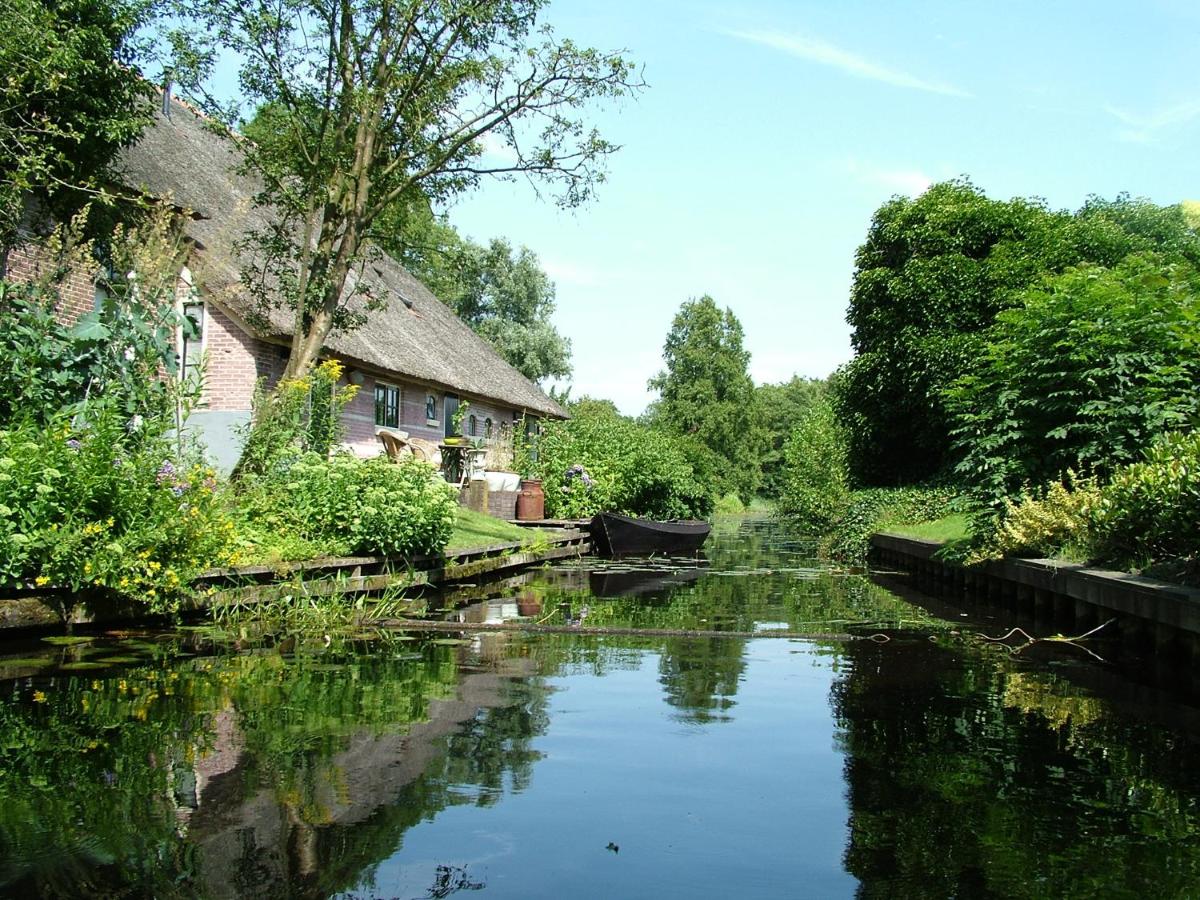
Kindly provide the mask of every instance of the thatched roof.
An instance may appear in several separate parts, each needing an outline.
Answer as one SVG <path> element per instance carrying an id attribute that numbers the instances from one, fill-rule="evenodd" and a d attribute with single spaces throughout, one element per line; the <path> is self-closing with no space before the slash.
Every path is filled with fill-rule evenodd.
<path id="1" fill-rule="evenodd" d="M 170 118 L 159 113 L 138 143 L 123 153 L 120 165 L 126 184 L 194 211 L 195 215 L 185 228 L 198 247 L 190 265 L 200 287 L 243 321 L 259 321 L 239 280 L 244 263 L 236 244 L 252 229 L 262 229 L 268 212 L 253 205 L 257 182 L 235 171 L 241 155 L 234 142 L 214 132 L 202 117 L 183 104 L 172 102 Z M 358 279 L 371 296 L 388 299 L 386 308 L 370 313 L 367 325 L 347 334 L 334 334 L 327 343 L 327 350 L 348 361 L 539 414 L 565 418 L 564 409 L 500 357 L 498 353 L 445 306 L 423 284 L 385 253 L 373 253 Z M 274 309 L 268 322 L 255 329 L 261 338 L 279 339 L 291 336 L 290 312 Z M 356 295 L 351 305 L 362 302 Z"/>

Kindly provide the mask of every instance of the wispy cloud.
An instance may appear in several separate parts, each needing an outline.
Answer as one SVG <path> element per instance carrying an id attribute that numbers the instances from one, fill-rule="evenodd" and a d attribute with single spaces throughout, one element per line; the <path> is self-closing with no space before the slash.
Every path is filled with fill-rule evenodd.
<path id="1" fill-rule="evenodd" d="M 951 84 L 921 78 L 906 72 L 877 63 L 823 40 L 805 35 L 772 30 L 727 30 L 723 33 L 736 38 L 769 47 L 817 64 L 832 67 L 852 76 L 886 83 L 899 87 L 924 91 L 949 96 L 968 98 L 971 94 Z"/>
<path id="2" fill-rule="evenodd" d="M 1148 114 L 1141 114 L 1109 105 L 1105 110 L 1111 115 L 1128 127 L 1117 132 L 1117 139 L 1133 143 L 1154 143 L 1162 132 L 1177 126 L 1185 125 L 1200 116 L 1200 100 L 1191 100 L 1158 109 Z"/>
<path id="3" fill-rule="evenodd" d="M 846 164 L 846 170 L 860 182 L 886 188 L 889 192 L 903 194 L 913 197 L 918 196 L 930 187 L 935 179 L 925 172 L 917 169 L 889 168 L 865 164 L 855 160 L 849 160 Z"/>
<path id="4" fill-rule="evenodd" d="M 597 273 L 591 269 L 568 261 L 543 258 L 540 266 L 553 281 L 583 287 L 595 287 L 600 281 Z"/>

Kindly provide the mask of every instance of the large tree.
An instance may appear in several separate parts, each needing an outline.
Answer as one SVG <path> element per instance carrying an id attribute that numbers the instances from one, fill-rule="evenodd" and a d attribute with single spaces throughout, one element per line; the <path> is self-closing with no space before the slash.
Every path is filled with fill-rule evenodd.
<path id="1" fill-rule="evenodd" d="M 986 332 L 1000 311 L 1021 303 L 1021 291 L 1074 264 L 1115 265 L 1133 251 L 1155 250 L 1194 261 L 1200 246 L 1179 207 L 1163 207 L 1124 196 L 1109 201 L 1093 198 L 1075 214 L 1051 211 L 1039 200 L 992 200 L 965 179 L 936 184 L 919 198 L 893 198 L 875 213 L 865 243 L 858 249 L 848 316 L 856 355 L 835 380 L 834 401 L 848 437 L 852 475 L 862 484 L 895 484 L 917 481 L 944 471 L 952 461 L 951 418 L 944 402 L 945 389 L 965 372 L 980 352 Z"/>
<path id="2" fill-rule="evenodd" d="M 794 376 L 790 381 L 776 384 L 762 384 L 755 388 L 755 414 L 762 437 L 762 447 L 759 461 L 762 474 L 762 492 L 766 497 L 778 498 L 784 489 L 787 473 L 784 450 L 799 420 L 814 403 L 827 401 L 827 381 Z"/>
<path id="3" fill-rule="evenodd" d="M 0 40 L 0 248 L 9 244 L 29 197 L 36 197 L 50 215 L 65 218 L 103 186 L 108 168 L 120 148 L 132 142 L 149 122 L 151 86 L 141 79 L 135 64 L 136 48 L 134 35 L 150 14 L 151 3 L 144 0 L 5 0 Z"/>
<path id="4" fill-rule="evenodd" d="M 649 381 L 649 387 L 661 394 L 655 408 L 655 424 L 677 434 L 688 435 L 720 461 L 715 471 L 723 489 L 735 491 L 747 503 L 759 486 L 758 448 L 761 442 L 754 412 L 754 385 L 748 373 L 749 354 L 743 347 L 743 328 L 730 308 L 720 309 L 710 295 L 684 302 L 674 319 L 663 349 L 665 369 Z"/>
<path id="5" fill-rule="evenodd" d="M 246 142 L 247 164 L 265 180 L 260 202 L 270 204 L 282 218 L 278 232 L 265 238 L 260 249 L 271 251 L 264 263 L 277 289 L 262 294 L 266 301 L 285 295 L 296 316 L 287 376 L 301 375 L 309 368 L 332 330 L 362 323 L 348 306 L 347 278 L 368 252 L 373 228 L 387 211 L 425 196 L 438 203 L 476 185 L 483 176 L 526 176 L 557 191 L 561 202 L 571 206 L 585 200 L 602 177 L 604 159 L 616 148 L 580 119 L 581 110 L 595 100 L 625 96 L 642 84 L 624 57 L 560 41 L 538 19 L 546 0 L 177 0 L 184 27 L 169 36 L 177 52 L 175 76 L 207 110 L 232 125 L 240 118 L 240 104 L 222 104 L 203 87 L 218 60 L 238 59 L 241 97 L 256 107 L 266 104 L 277 121 L 271 142 Z"/>
<path id="6" fill-rule="evenodd" d="M 537 256 L 525 247 L 516 253 L 504 239 L 494 239 L 485 247 L 461 235 L 443 216 L 435 213 L 431 201 L 421 193 L 393 204 L 376 219 L 370 232 L 373 242 L 403 265 L 492 345 L 508 362 L 533 381 L 570 375 L 570 341 L 552 326 L 555 286 L 538 264 Z M 274 105 L 262 106 L 242 132 L 259 146 L 282 139 L 278 129 L 288 127 Z"/>

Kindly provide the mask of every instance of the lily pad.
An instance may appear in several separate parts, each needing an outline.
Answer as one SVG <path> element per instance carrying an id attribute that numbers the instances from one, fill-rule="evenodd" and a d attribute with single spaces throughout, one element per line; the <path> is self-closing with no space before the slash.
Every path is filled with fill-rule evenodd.
<path id="1" fill-rule="evenodd" d="M 457 638 L 441 638 L 430 641 L 431 644 L 438 645 L 463 645 L 472 643 L 469 639 Z"/>
<path id="2" fill-rule="evenodd" d="M 94 641 L 93 637 L 59 635 L 61 636 L 48 636 L 41 639 L 43 642 L 58 646 L 71 646 L 90 643 Z"/>
<path id="3" fill-rule="evenodd" d="M 114 655 L 112 656 L 99 657 L 96 661 L 108 664 L 139 664 L 145 662 L 144 658 L 135 656 L 125 655 Z"/>
<path id="4" fill-rule="evenodd" d="M 101 669 L 110 667 L 105 663 L 93 661 L 78 661 L 62 664 L 59 668 L 65 671 L 77 671 Z"/>

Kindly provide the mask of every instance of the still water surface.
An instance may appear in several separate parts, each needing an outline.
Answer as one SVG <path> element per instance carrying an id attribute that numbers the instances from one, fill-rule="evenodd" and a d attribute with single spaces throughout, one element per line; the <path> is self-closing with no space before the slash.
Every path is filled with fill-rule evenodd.
<path id="1" fill-rule="evenodd" d="M 490 633 L 464 638 L 387 631 L 241 648 L 210 629 L 157 633 L 110 633 L 81 644 L 4 649 L 0 665 L 0 893 L 28 896 L 386 897 L 437 898 L 478 893 L 489 897 L 1200 896 L 1200 711 L 1184 697 L 1144 685 L 1069 645 L 1014 655 L 975 636 L 1006 631 L 1009 622 L 976 622 L 916 596 L 905 600 L 861 575 L 822 571 L 780 524 L 748 522 L 715 535 L 704 562 L 604 564 L 591 559 L 543 571 L 487 601 L 446 614 L 473 622 L 504 619 L 714 632 L 700 637 Z M 822 635 L 817 639 L 721 637 L 719 633 L 780 630 Z"/>

